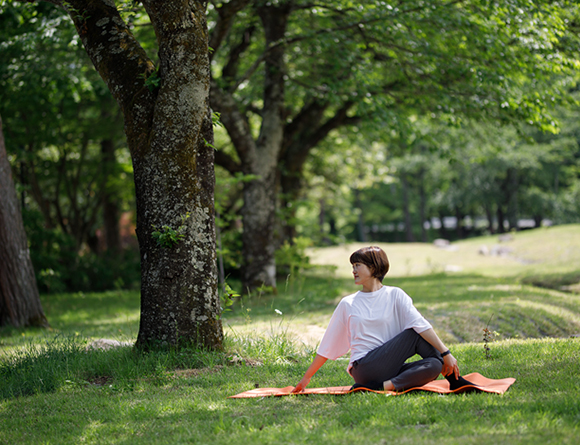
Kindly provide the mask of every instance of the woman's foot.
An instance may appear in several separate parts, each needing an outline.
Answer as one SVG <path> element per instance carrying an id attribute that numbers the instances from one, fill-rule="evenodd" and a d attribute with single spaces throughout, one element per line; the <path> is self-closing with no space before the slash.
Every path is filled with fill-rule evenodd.
<path id="1" fill-rule="evenodd" d="M 388 380 L 388 381 L 383 382 L 383 389 L 387 391 L 396 391 L 395 387 L 394 386 L 391 381 L 392 380 Z"/>
<path id="2" fill-rule="evenodd" d="M 391 391 L 395 391 L 395 387 L 389 379 L 388 381 L 382 382 L 374 381 L 363 384 L 355 383 L 350 389 L 353 390 L 359 388 L 363 388 L 378 391 L 384 391 L 382 390 Z"/>
<path id="3" fill-rule="evenodd" d="M 476 385 L 460 376 L 456 379 L 453 373 L 452 375 L 445 376 L 449 383 L 451 391 L 456 392 L 464 392 L 469 391 L 478 390 L 477 385 Z"/>

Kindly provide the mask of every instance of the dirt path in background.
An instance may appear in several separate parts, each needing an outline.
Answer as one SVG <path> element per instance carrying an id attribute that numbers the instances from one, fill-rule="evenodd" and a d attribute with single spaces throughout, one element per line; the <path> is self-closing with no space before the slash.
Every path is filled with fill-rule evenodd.
<path id="1" fill-rule="evenodd" d="M 314 324 L 298 324 L 294 323 L 290 326 L 286 325 L 282 326 L 275 325 L 274 327 L 264 324 L 252 323 L 254 324 L 243 326 L 225 326 L 223 330 L 234 335 L 246 335 L 271 336 L 283 333 L 287 335 L 290 339 L 294 340 L 299 344 L 303 344 L 311 348 L 315 348 L 321 340 L 326 329 Z"/>

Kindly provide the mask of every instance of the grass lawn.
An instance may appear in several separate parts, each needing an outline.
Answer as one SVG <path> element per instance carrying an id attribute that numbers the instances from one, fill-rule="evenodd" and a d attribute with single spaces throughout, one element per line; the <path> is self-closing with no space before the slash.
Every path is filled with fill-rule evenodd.
<path id="1" fill-rule="evenodd" d="M 495 257 L 495 261 L 516 261 L 510 273 L 506 264 L 497 265 L 469 250 L 494 239 L 464 241 L 456 250 L 435 251 L 431 257 L 443 261 L 444 255 L 461 255 L 462 273 L 444 273 L 444 264 L 419 274 L 396 273 L 396 251 L 405 252 L 404 245 L 387 246 L 394 272 L 385 283 L 405 288 L 459 360 L 462 373 L 479 372 L 491 378 L 516 377 L 516 384 L 503 396 L 487 394 L 441 395 L 419 393 L 396 396 L 358 393 L 344 396 L 299 396 L 257 399 L 227 399 L 231 395 L 254 387 L 290 386 L 299 380 L 338 300 L 356 289 L 345 273 L 312 272 L 281 281 L 278 295 L 256 294 L 237 302 L 224 317 L 228 348 L 223 354 L 204 351 L 167 351 L 144 355 L 128 347 L 105 351 L 85 351 L 86 344 L 94 337 L 133 341 L 138 332 L 139 294 L 132 292 L 43 295 L 43 304 L 52 327 L 51 331 L 0 329 L 0 444 L 153 443 L 398 443 L 577 443 L 580 423 L 580 339 L 573 336 L 580 333 L 580 295 L 559 290 L 564 275 L 570 283 L 580 274 L 579 248 L 573 248 L 580 238 L 580 226 L 566 226 L 517 234 L 512 242 L 514 259 Z M 344 359 L 327 363 L 312 380 L 311 387 L 351 385 Z M 483 347 L 483 329 L 488 325 L 497 335 L 487 359 Z M 329 265 L 325 251 L 316 252 L 312 262 Z M 529 285 L 540 276 L 547 289 Z M 416 245 L 417 252 L 431 252 L 432 246 Z M 347 262 L 350 249 L 340 257 Z"/>

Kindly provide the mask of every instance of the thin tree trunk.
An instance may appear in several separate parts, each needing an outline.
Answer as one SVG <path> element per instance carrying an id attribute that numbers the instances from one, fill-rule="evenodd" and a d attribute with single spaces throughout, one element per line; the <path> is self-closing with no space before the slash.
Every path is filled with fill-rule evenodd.
<path id="1" fill-rule="evenodd" d="M 518 230 L 518 202 L 517 200 L 519 183 L 518 180 L 518 171 L 514 168 L 510 168 L 508 171 L 508 191 L 508 214 L 509 230 Z"/>
<path id="2" fill-rule="evenodd" d="M 498 229 L 498 233 L 503 234 L 501 233 L 505 233 L 505 228 L 504 223 L 505 217 L 503 209 L 500 203 L 499 205 L 498 203 L 497 208 Z"/>
<path id="3" fill-rule="evenodd" d="M 440 226 L 439 230 L 440 236 L 442 239 L 448 239 L 449 235 L 446 228 L 444 224 L 444 220 L 445 216 L 443 212 L 441 211 L 439 211 Z"/>
<path id="4" fill-rule="evenodd" d="M 7 156 L 2 128 L 2 122 L 0 117 L 0 326 L 11 325 L 16 327 L 33 326 L 48 327 L 48 322 L 41 306 L 33 266 L 29 256 L 28 244 L 12 176 L 11 169 Z"/>
<path id="5" fill-rule="evenodd" d="M 357 222 L 357 240 L 360 242 L 366 242 L 367 238 L 365 230 L 364 217 L 364 213 L 362 207 L 362 203 L 360 197 L 360 190 L 355 188 L 354 195 L 355 198 L 354 202 L 355 208 L 359 210 Z"/>
<path id="6" fill-rule="evenodd" d="M 419 188 L 420 204 L 419 209 L 421 229 L 421 238 L 422 242 L 426 243 L 428 239 L 427 238 L 427 231 L 425 227 L 426 217 L 426 210 L 427 202 L 425 190 L 425 180 L 424 182 L 425 174 L 425 169 L 420 169 L 419 174 Z"/>
<path id="7" fill-rule="evenodd" d="M 325 211 L 326 209 L 325 201 L 322 197 L 319 201 L 319 227 L 321 238 L 322 240 L 324 237 L 325 233 L 325 229 L 326 213 Z"/>
<path id="8" fill-rule="evenodd" d="M 101 151 L 103 171 L 102 181 L 103 199 L 102 210 L 103 208 L 103 219 L 106 248 L 109 253 L 117 253 L 121 250 L 120 243 L 120 239 L 119 220 L 120 216 L 119 207 L 115 198 L 108 186 L 108 182 L 111 172 L 114 171 L 116 163 L 113 140 L 104 138 L 101 142 Z"/>
<path id="9" fill-rule="evenodd" d="M 406 174 L 402 172 L 401 177 L 402 193 L 404 216 L 405 225 L 406 241 L 409 242 L 415 242 L 415 238 L 413 233 L 410 209 L 409 196 L 408 198 L 409 190 L 409 185 Z"/>
<path id="10" fill-rule="evenodd" d="M 465 232 L 463 224 L 463 219 L 464 215 L 463 214 L 458 206 L 456 206 L 455 209 L 455 214 L 457 222 L 456 225 L 456 231 L 458 239 L 462 239 L 465 238 Z"/>
<path id="11" fill-rule="evenodd" d="M 486 217 L 488 221 L 488 230 L 491 234 L 495 234 L 495 229 L 494 224 L 492 211 L 489 205 L 486 204 L 484 208 L 485 208 Z"/>

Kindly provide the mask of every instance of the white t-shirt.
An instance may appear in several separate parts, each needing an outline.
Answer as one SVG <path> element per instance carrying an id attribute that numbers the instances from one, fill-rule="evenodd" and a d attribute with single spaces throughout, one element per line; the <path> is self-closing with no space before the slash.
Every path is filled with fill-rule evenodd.
<path id="1" fill-rule="evenodd" d="M 431 324 L 422 316 L 414 306 L 412 300 L 402 289 L 388 286 L 384 286 L 376 292 L 358 292 L 343 298 L 335 310 L 317 351 L 319 355 L 331 360 L 335 360 L 350 350 L 351 354 L 348 370 L 353 361 L 361 359 L 370 351 L 383 344 L 405 330 L 413 328 L 418 334 L 431 328 Z"/>

